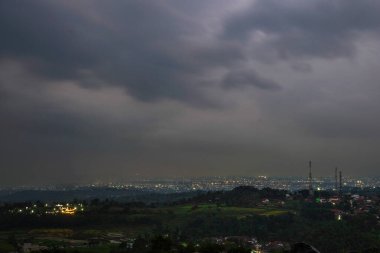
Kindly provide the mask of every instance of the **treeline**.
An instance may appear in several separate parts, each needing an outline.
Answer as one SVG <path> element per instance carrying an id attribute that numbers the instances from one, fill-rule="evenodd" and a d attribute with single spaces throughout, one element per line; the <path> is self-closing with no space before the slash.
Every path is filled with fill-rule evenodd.
<path id="1" fill-rule="evenodd" d="M 354 250 L 360 252 L 368 248 L 380 248 L 380 227 L 375 215 L 369 213 L 352 216 L 344 216 L 342 220 L 336 220 L 329 204 L 324 205 L 305 201 L 296 201 L 286 214 L 271 216 L 265 216 L 253 214 L 242 217 L 236 216 L 228 216 L 218 213 L 218 208 L 212 211 L 204 212 L 190 212 L 182 218 L 169 226 L 168 224 L 176 215 L 161 207 L 168 205 L 189 204 L 209 203 L 220 204 L 222 209 L 224 205 L 231 206 L 240 206 L 247 207 L 256 205 L 264 199 L 283 201 L 287 198 L 288 191 L 265 188 L 260 190 L 253 187 L 238 187 L 231 191 L 210 192 L 177 201 L 164 204 L 149 204 L 138 202 L 124 203 L 108 199 L 104 200 L 96 199 L 85 203 L 86 211 L 73 216 L 55 215 L 26 215 L 12 214 L 5 211 L 13 205 L 4 205 L 1 209 L 0 216 L 0 230 L 5 230 L 23 228 L 68 228 L 77 229 L 91 227 L 103 228 L 127 226 L 131 227 L 144 225 L 152 229 L 149 236 L 156 234 L 168 234 L 171 241 L 171 250 L 175 248 L 179 252 L 187 252 L 175 243 L 183 241 L 190 242 L 204 238 L 218 236 L 246 236 L 255 237 L 260 241 L 281 241 L 293 243 L 303 241 L 315 246 L 322 252 L 347 252 Z M 155 244 L 152 240 L 149 247 L 144 249 L 148 252 L 170 252 L 153 250 L 167 250 L 154 248 Z M 22 207 L 22 203 L 12 206 L 15 207 Z M 125 253 L 127 249 L 123 248 L 119 251 Z M 302 198 L 302 192 L 295 196 Z M 136 252 L 145 253 L 141 250 Z"/>
<path id="2" fill-rule="evenodd" d="M 203 193 L 196 196 L 192 198 L 182 200 L 175 203 L 190 203 L 194 204 L 201 203 L 212 203 L 224 205 L 233 206 L 250 207 L 255 206 L 259 203 L 264 199 L 269 199 L 273 201 L 278 200 L 285 200 L 287 195 L 291 193 L 289 191 L 283 190 L 268 188 L 259 189 L 251 186 L 239 186 L 230 191 L 216 191 Z"/>
<path id="3" fill-rule="evenodd" d="M 186 198 L 193 197 L 203 192 L 201 191 L 194 191 L 174 193 L 165 193 L 131 187 L 131 188 L 120 189 L 109 187 L 83 187 L 78 189 L 64 190 L 31 190 L 9 191 L 0 191 L 0 202 L 7 203 L 5 202 L 12 203 L 32 201 L 53 202 L 59 201 L 64 202 L 71 202 L 76 199 L 80 199 L 82 201 L 90 201 L 96 198 L 102 200 L 109 199 L 113 199 L 119 202 L 134 202 L 155 203 L 171 202 Z"/>
<path id="4" fill-rule="evenodd" d="M 110 251 L 110 253 L 192 253 L 196 252 L 201 253 L 248 253 L 252 252 L 252 246 L 243 245 L 237 241 L 224 241 L 223 244 L 212 241 L 207 239 L 196 243 L 191 241 L 189 242 L 177 241 L 167 236 L 158 235 L 150 238 L 140 237 L 136 239 L 131 247 L 124 243 L 121 244 L 117 247 L 113 247 Z M 380 248 L 371 247 L 359 243 L 358 247 L 362 248 L 355 250 L 345 248 L 338 245 L 333 249 L 324 248 L 322 249 L 315 247 L 305 243 L 298 243 L 300 242 L 280 248 L 269 249 L 265 252 L 276 253 L 317 253 L 316 248 L 321 252 L 348 253 L 380 253 Z M 71 250 L 59 249 L 50 249 L 39 252 L 42 253 L 78 253 L 81 251 L 70 249 Z"/>

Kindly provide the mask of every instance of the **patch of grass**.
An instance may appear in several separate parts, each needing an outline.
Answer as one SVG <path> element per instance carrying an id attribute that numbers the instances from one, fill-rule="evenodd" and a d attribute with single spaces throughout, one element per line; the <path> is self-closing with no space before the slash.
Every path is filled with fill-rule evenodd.
<path id="1" fill-rule="evenodd" d="M 269 216 L 273 216 L 282 215 L 288 213 L 288 211 L 284 210 L 269 210 L 267 211 L 261 215 Z"/>
<path id="2" fill-rule="evenodd" d="M 73 230 L 71 229 L 34 229 L 28 232 L 32 235 L 51 236 L 64 237 L 68 237 L 73 235 Z"/>
<path id="3" fill-rule="evenodd" d="M 88 229 L 86 230 L 85 230 L 82 232 L 84 235 L 92 237 L 100 236 L 104 233 L 100 230 L 92 229 Z"/>
<path id="4" fill-rule="evenodd" d="M 12 245 L 5 241 L 0 241 L 0 252 L 11 252 L 16 250 Z"/>
<path id="5" fill-rule="evenodd" d="M 110 253 L 112 250 L 117 248 L 117 246 L 108 244 L 103 245 L 94 247 L 89 247 L 83 248 L 79 247 L 68 249 L 65 250 L 68 252 L 72 252 L 89 253 Z"/>
<path id="6" fill-rule="evenodd" d="M 171 209 L 174 214 L 181 216 L 194 214 L 201 213 L 216 213 L 222 216 L 233 216 L 241 218 L 252 214 L 269 216 L 274 215 L 272 216 L 284 214 L 287 212 L 286 210 L 276 209 L 272 207 L 267 207 L 269 208 L 264 207 L 256 208 L 245 207 L 223 206 L 218 206 L 214 204 L 201 204 L 199 205 L 186 205 L 174 207 Z"/>

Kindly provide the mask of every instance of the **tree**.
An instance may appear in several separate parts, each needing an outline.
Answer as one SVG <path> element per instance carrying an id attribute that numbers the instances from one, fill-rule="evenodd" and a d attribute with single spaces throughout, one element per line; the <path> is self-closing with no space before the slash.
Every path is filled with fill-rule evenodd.
<path id="1" fill-rule="evenodd" d="M 170 250 L 172 246 L 173 243 L 169 237 L 157 236 L 156 237 L 152 239 L 151 244 L 151 248 L 152 252 L 166 252 Z"/>
<path id="2" fill-rule="evenodd" d="M 199 252 L 202 253 L 218 253 L 222 251 L 223 249 L 224 248 L 220 245 L 214 243 L 208 242 L 204 242 L 200 247 Z"/>
<path id="3" fill-rule="evenodd" d="M 238 247 L 234 247 L 228 250 L 227 252 L 230 253 L 250 253 L 251 251 L 250 249 L 239 246 Z"/>

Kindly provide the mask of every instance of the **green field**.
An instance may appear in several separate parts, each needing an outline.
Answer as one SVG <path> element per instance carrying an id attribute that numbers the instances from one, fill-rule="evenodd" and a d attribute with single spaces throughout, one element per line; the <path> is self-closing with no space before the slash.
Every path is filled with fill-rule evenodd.
<path id="1" fill-rule="evenodd" d="M 121 233 L 128 237 L 136 237 L 137 235 L 152 234 L 159 224 L 163 228 L 173 231 L 178 228 L 185 228 L 193 221 L 198 219 L 209 220 L 211 219 L 228 218 L 240 220 L 253 215 L 266 216 L 276 216 L 286 214 L 289 210 L 277 208 L 271 206 L 261 207 L 241 207 L 210 204 L 201 204 L 195 205 L 189 204 L 181 205 L 167 206 L 152 208 L 148 207 L 131 209 L 129 213 L 109 214 L 105 213 L 98 216 L 100 220 L 107 216 L 107 219 L 117 217 L 121 222 L 116 225 L 116 223 L 107 224 L 95 222 L 87 226 L 78 227 L 54 228 L 49 228 L 37 227 L 30 229 L 11 231 L 18 239 L 27 238 L 32 238 L 33 242 L 49 247 L 53 247 L 67 246 L 69 238 L 74 238 L 78 240 L 85 240 L 89 238 L 101 237 L 109 233 Z M 80 252 L 87 253 L 97 252 L 107 253 L 116 245 L 101 245 L 103 246 L 87 248 L 79 247 L 74 248 Z M 3 231 L 0 235 L 0 252 L 7 252 L 12 251 L 13 246 L 6 242 L 7 238 L 10 233 Z"/>
<path id="2" fill-rule="evenodd" d="M 112 251 L 113 249 L 117 249 L 117 246 L 108 244 L 103 245 L 94 247 L 92 247 L 83 248 L 79 247 L 66 250 L 69 252 L 89 253 L 108 253 Z"/>
<path id="3" fill-rule="evenodd" d="M 289 211 L 285 210 L 277 209 L 269 207 L 270 208 L 250 208 L 244 207 L 222 206 L 218 206 L 214 204 L 202 204 L 197 206 L 189 205 L 185 205 L 169 208 L 174 214 L 179 215 L 189 215 L 203 213 L 216 213 L 223 216 L 238 217 L 238 218 L 245 217 L 249 215 L 262 215 L 266 216 L 275 215 L 279 215 L 287 213 Z"/>
<path id="4" fill-rule="evenodd" d="M 128 215 L 128 220 L 145 219 L 149 219 L 163 221 L 169 225 L 175 225 L 180 224 L 192 217 L 203 215 L 212 215 L 218 217 L 234 217 L 239 219 L 244 218 L 251 215 L 272 216 L 276 216 L 288 213 L 288 210 L 271 207 L 244 207 L 224 206 L 220 206 L 213 204 L 206 204 L 192 205 L 188 204 L 186 205 L 182 205 L 167 207 L 148 209 L 142 209 L 136 210 L 136 213 Z"/>
<path id="5" fill-rule="evenodd" d="M 12 245 L 5 241 L 0 241 L 0 252 L 8 252 L 15 251 L 15 249 Z"/>

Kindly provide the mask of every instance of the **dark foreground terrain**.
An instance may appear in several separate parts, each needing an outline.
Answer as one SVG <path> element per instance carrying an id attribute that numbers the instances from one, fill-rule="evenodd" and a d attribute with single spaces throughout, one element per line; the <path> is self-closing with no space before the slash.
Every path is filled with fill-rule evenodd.
<path id="1" fill-rule="evenodd" d="M 266 188 L 261 190 L 251 187 L 238 187 L 231 191 L 203 192 L 165 197 L 166 201 L 146 201 L 137 198 L 133 201 L 109 198 L 98 199 L 74 200 L 63 203 L 49 201 L 17 202 L 2 202 L 0 209 L 0 252 L 84 252 L 88 253 L 129 252 L 141 253 L 156 252 L 198 252 L 202 253 L 225 252 L 231 253 L 244 252 L 319 252 L 357 252 L 380 252 L 379 196 L 376 191 L 371 192 L 337 194 L 336 192 L 316 192 L 314 196 L 308 196 L 307 191 L 291 192 Z"/>

